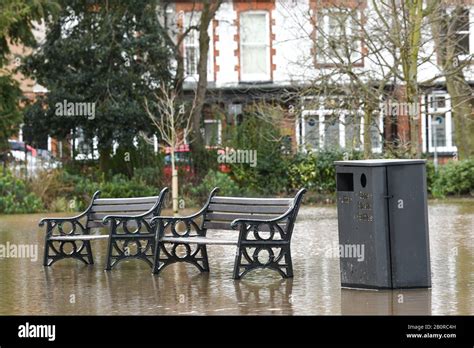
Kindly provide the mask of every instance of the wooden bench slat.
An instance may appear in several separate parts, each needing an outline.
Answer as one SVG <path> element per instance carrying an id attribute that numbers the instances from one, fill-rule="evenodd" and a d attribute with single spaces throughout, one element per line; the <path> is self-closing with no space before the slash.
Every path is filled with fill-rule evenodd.
<path id="1" fill-rule="evenodd" d="M 276 215 L 251 214 L 247 213 L 248 214 L 230 213 L 215 213 L 211 212 L 211 213 L 206 214 L 206 220 L 209 221 L 217 220 L 218 221 L 227 221 L 231 222 L 236 219 L 266 219 L 264 220 L 272 219 L 276 217 Z"/>
<path id="2" fill-rule="evenodd" d="M 261 206 L 270 205 L 284 206 L 288 207 L 294 199 L 280 198 L 249 198 L 231 197 L 215 196 L 211 199 L 211 203 L 235 204 L 248 205 L 257 205 Z"/>
<path id="3" fill-rule="evenodd" d="M 289 206 L 264 206 L 244 205 L 220 204 L 210 203 L 208 210 L 210 212 L 228 212 L 245 213 L 268 214 L 283 214 L 288 210 Z"/>
<path id="4" fill-rule="evenodd" d="M 66 241 L 85 240 L 106 239 L 110 236 L 108 235 L 74 235 L 72 236 L 54 236 L 49 239 L 51 240 L 62 241 Z"/>
<path id="5" fill-rule="evenodd" d="M 237 245 L 238 243 L 237 238 L 233 239 L 225 239 L 205 237 L 168 237 L 164 236 L 166 237 L 162 237 L 161 241 L 167 243 L 172 243 L 195 244 L 204 244 L 225 245 Z"/>
<path id="6" fill-rule="evenodd" d="M 138 211 L 145 212 L 151 209 L 154 205 L 154 203 L 151 203 L 147 204 L 141 204 L 119 205 L 95 205 L 91 208 L 91 212 L 129 212 L 134 211 L 132 212 Z"/>
<path id="7" fill-rule="evenodd" d="M 148 197 L 126 198 L 101 198 L 97 199 L 94 201 L 94 205 L 119 205 L 134 204 L 153 203 L 157 202 L 158 198 L 158 196 L 152 196 Z"/>
<path id="8" fill-rule="evenodd" d="M 232 229 L 230 225 L 230 222 L 213 222 L 205 221 L 203 227 L 207 229 L 227 230 L 231 230 L 238 231 L 238 229 L 236 230 Z M 270 228 L 268 224 L 264 224 L 259 226 L 259 231 L 263 231 L 266 232 L 270 231 Z M 280 228 L 281 227 L 284 231 L 286 227 L 286 224 L 279 224 Z"/>

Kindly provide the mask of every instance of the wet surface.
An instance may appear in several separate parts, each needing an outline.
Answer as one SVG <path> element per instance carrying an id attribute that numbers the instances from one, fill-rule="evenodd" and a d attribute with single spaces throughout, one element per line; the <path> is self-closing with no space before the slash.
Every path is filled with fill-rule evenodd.
<path id="1" fill-rule="evenodd" d="M 430 202 L 429 213 L 432 283 L 432 289 L 383 291 L 340 289 L 339 259 L 332 251 L 338 240 L 336 210 L 334 206 L 301 208 L 292 241 L 294 276 L 293 280 L 282 280 L 276 272 L 265 270 L 252 271 L 242 281 L 233 281 L 232 274 L 235 246 L 208 246 L 211 273 L 202 275 L 194 266 L 182 263 L 169 266 L 158 276 L 151 275 L 151 270 L 144 262 L 133 260 L 121 263 L 111 272 L 104 272 L 106 242 L 102 240 L 93 242 L 95 266 L 85 266 L 77 260 L 63 260 L 46 269 L 42 265 L 44 231 L 37 228 L 37 221 L 46 214 L 30 215 L 0 216 L 0 245 L 15 244 L 37 245 L 37 259 L 7 257 L 0 260 L 0 314 L 79 314 L 124 315 L 133 314 L 152 315 L 175 314 L 202 315 L 237 315 L 260 314 L 294 315 L 419 314 L 474 314 L 474 200 L 460 201 Z M 218 233 L 225 234 L 234 232 L 223 231 Z"/>

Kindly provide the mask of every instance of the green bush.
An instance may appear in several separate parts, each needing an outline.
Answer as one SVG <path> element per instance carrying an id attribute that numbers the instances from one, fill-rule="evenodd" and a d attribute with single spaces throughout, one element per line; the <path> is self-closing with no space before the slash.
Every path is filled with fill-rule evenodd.
<path id="1" fill-rule="evenodd" d="M 436 174 L 435 168 L 433 162 L 427 160 L 426 165 L 427 185 L 427 189 L 428 193 L 432 194 L 433 193 L 434 185 L 436 178 L 437 172 Z"/>
<path id="2" fill-rule="evenodd" d="M 340 160 L 361 159 L 361 153 L 357 152 L 347 153 L 340 150 L 324 150 L 319 152 L 310 152 L 306 154 L 301 153 L 296 156 L 288 168 L 290 188 L 295 190 L 304 187 L 313 192 L 321 194 L 331 194 L 335 192 L 336 186 L 334 161 Z"/>
<path id="3" fill-rule="evenodd" d="M 32 213 L 42 211 L 44 208 L 40 199 L 33 193 L 29 189 L 23 180 L 16 178 L 9 173 L 0 176 L 0 213 L 12 214 L 21 213 Z"/>
<path id="4" fill-rule="evenodd" d="M 203 180 L 199 185 L 195 186 L 187 186 L 185 190 L 183 190 L 184 194 L 189 193 L 192 199 L 196 199 L 202 202 L 206 199 L 213 188 L 218 187 L 220 188 L 219 195 L 228 196 L 239 196 L 245 194 L 243 190 L 233 181 L 229 175 L 224 173 L 212 170 L 209 170 Z"/>
<path id="5" fill-rule="evenodd" d="M 243 188 L 247 191 L 257 195 L 276 195 L 286 190 L 288 182 L 287 169 L 288 161 L 282 150 L 284 146 L 283 138 L 278 127 L 267 120 L 262 118 L 255 113 L 246 113 L 241 124 L 237 126 L 228 128 L 225 145 L 230 149 L 235 150 L 245 150 L 256 151 L 257 154 L 256 163 L 253 167 L 250 163 L 231 163 L 230 166 L 232 174 L 239 186 Z"/>
<path id="6" fill-rule="evenodd" d="M 474 159 L 466 159 L 468 160 L 456 161 L 451 161 L 444 165 L 440 166 L 438 172 L 432 176 L 432 186 L 431 191 L 434 197 L 444 197 L 448 195 L 474 195 Z"/>
<path id="7" fill-rule="evenodd" d="M 150 196 L 157 195 L 161 189 L 160 187 L 155 187 L 147 185 L 147 184 L 139 179 L 135 178 L 129 179 L 123 175 L 119 174 L 114 176 L 113 176 L 111 180 L 105 182 L 101 182 L 99 185 L 101 192 L 101 197 L 106 198 L 120 197 L 127 198 L 143 196 Z"/>

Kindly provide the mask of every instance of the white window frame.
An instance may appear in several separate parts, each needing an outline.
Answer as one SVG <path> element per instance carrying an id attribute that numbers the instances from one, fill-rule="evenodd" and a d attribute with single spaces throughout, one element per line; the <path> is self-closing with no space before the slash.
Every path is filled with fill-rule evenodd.
<path id="1" fill-rule="evenodd" d="M 473 22 L 474 18 L 474 10 L 471 5 L 471 7 L 466 7 L 470 5 L 466 5 L 465 9 L 469 12 L 469 26 L 468 30 L 455 32 L 457 33 L 455 34 L 467 34 L 469 37 L 469 54 L 463 54 L 458 56 L 459 60 L 463 61 L 467 60 L 471 57 L 470 56 L 474 54 L 474 26 Z"/>
<path id="2" fill-rule="evenodd" d="M 270 20 L 270 16 L 268 11 L 243 11 L 239 13 L 239 31 L 240 43 L 239 41 L 240 49 L 240 77 L 241 81 L 271 81 L 271 75 L 270 42 L 271 33 Z M 241 17 L 247 15 L 261 15 L 265 15 L 265 22 L 266 38 L 265 49 L 266 63 L 268 71 L 266 73 L 256 74 L 245 73 L 245 69 L 243 61 L 244 46 L 261 46 L 261 44 L 251 43 L 243 43 L 242 26 L 242 22 Z"/>
<path id="3" fill-rule="evenodd" d="M 222 141 L 222 124 L 221 120 L 211 119 L 206 119 L 205 118 L 204 123 L 207 124 L 217 123 L 217 140 L 215 145 L 205 145 L 209 147 L 217 146 L 221 145 Z M 205 139 L 205 126 L 204 128 L 204 141 Z"/>
<path id="4" fill-rule="evenodd" d="M 317 29 L 316 36 L 321 35 L 321 31 L 324 33 L 324 48 L 327 49 L 328 44 L 329 46 L 328 39 L 332 36 L 327 34 L 330 33 L 330 23 L 329 23 L 331 15 L 337 12 L 344 12 L 344 9 L 340 8 L 333 8 L 329 9 L 323 9 L 317 12 L 317 26 L 322 22 L 323 26 L 322 30 L 318 30 Z M 329 64 L 340 63 L 339 57 L 335 57 L 334 55 L 331 55 L 327 52 L 322 55 L 319 55 L 319 49 L 322 47 L 317 47 L 315 54 L 316 55 L 315 59 L 317 64 Z M 351 52 L 350 63 L 352 64 L 356 63 L 360 63 L 362 58 L 362 40 L 358 40 L 359 44 L 357 50 Z M 346 26 L 346 35 L 349 39 L 353 35 L 352 30 L 352 26 Z M 359 20 L 361 15 L 360 11 L 357 11 L 357 15 Z M 346 9 L 349 11 L 353 11 L 353 9 Z M 316 42 L 320 39 L 317 37 Z M 320 21 L 319 17 L 322 17 Z"/>
<path id="5" fill-rule="evenodd" d="M 422 118 L 422 129 L 425 130 L 426 124 L 426 117 L 428 121 L 427 127 L 428 133 L 428 139 L 426 139 L 426 133 L 422 132 L 423 141 L 424 145 L 424 150 L 430 153 L 435 153 L 435 148 L 432 144 L 433 131 L 432 116 L 438 114 L 445 115 L 445 136 L 446 146 L 436 146 L 436 152 L 457 152 L 457 147 L 453 145 L 452 132 L 453 120 L 452 115 L 451 104 L 451 100 L 449 94 L 444 92 L 439 92 L 427 95 L 428 103 L 425 109 L 426 109 L 425 117 Z M 433 108 L 432 101 L 433 97 L 445 97 L 445 108 Z"/>
<path id="6" fill-rule="evenodd" d="M 183 58 L 184 66 L 185 82 L 197 82 L 199 78 L 198 70 L 199 58 L 199 32 L 194 30 L 196 35 L 194 42 L 190 45 L 187 43 L 186 38 L 182 41 L 183 47 Z M 213 26 L 209 25 L 208 31 L 210 39 L 209 44 L 207 71 L 208 76 L 207 77 L 208 81 L 214 81 L 213 72 L 214 65 L 213 58 L 214 45 L 213 38 Z M 201 12 L 199 11 L 187 11 L 182 13 L 182 20 L 183 32 L 191 25 L 198 25 L 200 20 Z M 197 58 L 196 65 L 196 72 L 190 75 L 187 70 L 187 47 L 193 47 L 197 49 L 196 58 Z M 198 22 L 196 23 L 190 23 L 191 17 Z"/>
<path id="7" fill-rule="evenodd" d="M 324 123 L 326 115 L 332 115 L 336 113 L 339 115 L 339 149 L 346 149 L 345 128 L 345 116 L 356 113 L 360 116 L 359 134 L 360 140 L 360 147 L 354 150 L 362 151 L 364 143 L 363 139 L 364 135 L 363 131 L 364 119 L 362 110 L 352 111 L 344 109 L 328 109 L 324 108 L 324 98 L 319 98 L 319 109 L 305 109 L 302 106 L 301 117 L 297 119 L 296 130 L 296 140 L 302 149 L 303 152 L 307 152 L 307 145 L 305 137 L 306 127 L 306 117 L 311 116 L 318 116 L 318 123 L 319 145 L 317 148 L 312 147 L 311 150 L 321 150 L 325 148 L 325 144 Z M 381 153 L 383 148 L 383 138 L 379 131 L 378 137 L 380 146 L 376 147 L 372 146 L 372 153 Z M 381 112 L 378 117 L 379 119 L 379 125 L 383 130 L 384 125 L 383 120 L 383 115 Z M 314 98 L 306 98 L 310 100 Z"/>

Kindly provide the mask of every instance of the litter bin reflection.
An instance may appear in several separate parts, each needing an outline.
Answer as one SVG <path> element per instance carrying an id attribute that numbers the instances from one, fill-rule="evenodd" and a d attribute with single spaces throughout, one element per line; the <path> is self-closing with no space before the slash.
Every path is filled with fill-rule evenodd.
<path id="1" fill-rule="evenodd" d="M 431 315 L 431 289 L 382 290 L 378 291 L 368 291 L 353 289 L 341 289 L 341 315 Z"/>

